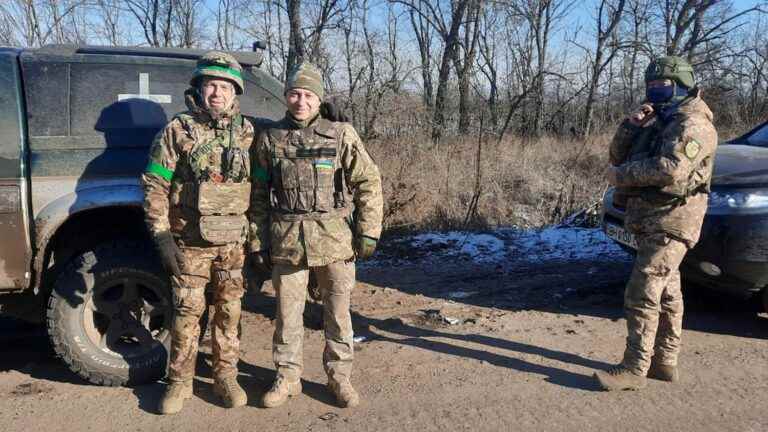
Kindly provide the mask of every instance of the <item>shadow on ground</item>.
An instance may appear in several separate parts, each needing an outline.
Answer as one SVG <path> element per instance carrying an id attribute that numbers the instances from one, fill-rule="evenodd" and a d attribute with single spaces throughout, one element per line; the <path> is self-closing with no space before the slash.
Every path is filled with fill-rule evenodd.
<path id="1" fill-rule="evenodd" d="M 623 319 L 623 291 L 633 263 L 625 257 L 616 260 L 512 262 L 501 264 L 480 264 L 466 260 L 455 259 L 451 261 L 406 263 L 398 266 L 364 266 L 358 273 L 359 280 L 375 286 L 392 288 L 408 294 L 418 294 L 463 304 L 514 311 L 534 310 L 562 314 L 585 315 L 614 320 Z M 684 329 L 733 336 L 768 339 L 768 318 L 760 315 L 755 301 L 737 299 L 686 283 L 684 290 L 685 310 Z"/>

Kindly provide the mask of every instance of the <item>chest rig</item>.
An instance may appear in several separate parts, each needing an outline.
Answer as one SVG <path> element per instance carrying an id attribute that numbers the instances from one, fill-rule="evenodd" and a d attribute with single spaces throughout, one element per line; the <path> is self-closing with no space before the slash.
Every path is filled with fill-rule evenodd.
<path id="1" fill-rule="evenodd" d="M 677 201 L 681 203 L 691 196 L 699 192 L 709 192 L 709 183 L 704 172 L 709 161 L 709 157 L 697 164 L 686 179 L 682 179 L 661 187 L 632 188 L 631 191 L 651 202 L 664 202 Z M 666 129 L 671 126 L 673 121 L 681 121 L 678 119 L 663 121 L 658 119 L 650 126 L 641 130 L 635 140 L 628 158 L 629 162 L 660 156 L 664 143 L 664 134 Z"/>
<path id="2" fill-rule="evenodd" d="M 347 217 L 351 214 L 352 206 L 348 201 L 340 152 L 341 131 L 332 123 L 320 118 L 309 127 L 299 130 L 271 129 L 269 133 L 271 160 L 270 206 L 273 219 L 290 221 L 311 220 L 318 220 Z"/>
<path id="3" fill-rule="evenodd" d="M 240 131 L 244 121 L 242 115 L 236 115 L 225 128 L 213 128 L 214 135 L 202 134 L 186 119 L 182 118 L 182 125 L 195 142 L 186 156 L 191 182 L 184 183 L 185 206 L 195 209 L 199 214 L 199 229 L 202 239 L 216 245 L 244 242 L 248 231 L 248 224 L 246 213 L 249 206 L 251 186 L 250 179 L 250 162 L 247 148 L 243 148 L 236 140 L 236 133 Z"/>

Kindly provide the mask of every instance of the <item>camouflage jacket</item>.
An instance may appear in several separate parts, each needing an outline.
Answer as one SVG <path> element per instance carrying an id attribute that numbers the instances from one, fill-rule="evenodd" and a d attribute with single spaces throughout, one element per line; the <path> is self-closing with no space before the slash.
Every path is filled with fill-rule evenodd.
<path id="1" fill-rule="evenodd" d="M 332 122 L 318 117 L 303 128 L 287 117 L 270 128 L 259 133 L 254 146 L 252 204 L 249 216 L 251 224 L 250 251 L 270 250 L 273 263 L 319 266 L 353 258 L 353 236 L 360 235 L 376 238 L 380 237 L 383 212 L 383 198 L 379 171 L 353 127 L 347 123 Z"/>
<path id="2" fill-rule="evenodd" d="M 627 195 L 625 227 L 638 234 L 648 234 L 662 232 L 685 242 L 691 247 L 698 241 L 702 222 L 707 206 L 709 188 L 718 140 L 716 131 L 712 123 L 713 115 L 696 90 L 694 95 L 682 102 L 674 113 L 668 115 L 665 121 L 658 117 L 650 124 L 643 127 L 636 127 L 625 121 L 619 128 L 610 146 L 610 162 L 617 167 L 617 194 Z"/>
<path id="3" fill-rule="evenodd" d="M 148 167 L 141 179 L 145 195 L 144 206 L 145 220 L 149 229 L 153 234 L 170 230 L 181 243 L 189 245 L 209 245 L 201 236 L 200 222 L 201 218 L 199 192 L 203 183 L 237 186 L 243 184 L 248 185 L 248 191 L 239 202 L 209 203 L 209 206 L 225 206 L 224 213 L 239 212 L 245 214 L 249 204 L 250 184 L 250 149 L 255 134 L 252 122 L 240 114 L 237 99 L 229 112 L 215 119 L 196 105 L 188 90 L 187 103 L 190 110 L 176 115 L 156 137 L 151 148 Z"/>

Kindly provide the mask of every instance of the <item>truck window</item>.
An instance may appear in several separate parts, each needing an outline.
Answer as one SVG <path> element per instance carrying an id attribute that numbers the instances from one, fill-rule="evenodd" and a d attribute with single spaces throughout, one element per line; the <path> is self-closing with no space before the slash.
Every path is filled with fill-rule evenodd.
<path id="1" fill-rule="evenodd" d="M 27 118 L 29 135 L 38 136 L 65 136 L 69 134 L 68 73 L 68 64 L 59 63 L 32 61 L 25 61 L 23 65 L 28 117 Z"/>

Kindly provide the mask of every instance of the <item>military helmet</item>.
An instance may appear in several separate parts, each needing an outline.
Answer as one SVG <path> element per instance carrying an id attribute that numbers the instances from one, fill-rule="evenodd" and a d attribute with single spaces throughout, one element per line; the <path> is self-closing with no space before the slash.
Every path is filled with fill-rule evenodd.
<path id="1" fill-rule="evenodd" d="M 677 56 L 666 56 L 653 59 L 645 70 L 645 82 L 647 83 L 651 81 L 663 79 L 670 79 L 683 86 L 690 89 L 696 86 L 694 71 L 692 66 L 689 62 L 682 58 Z"/>
<path id="2" fill-rule="evenodd" d="M 199 80 L 203 77 L 209 77 L 229 80 L 234 84 L 237 95 L 243 94 L 244 87 L 242 75 L 242 67 L 232 55 L 218 51 L 210 51 L 201 56 L 197 61 L 196 68 L 190 81 L 190 85 L 195 87 L 199 85 Z"/>

